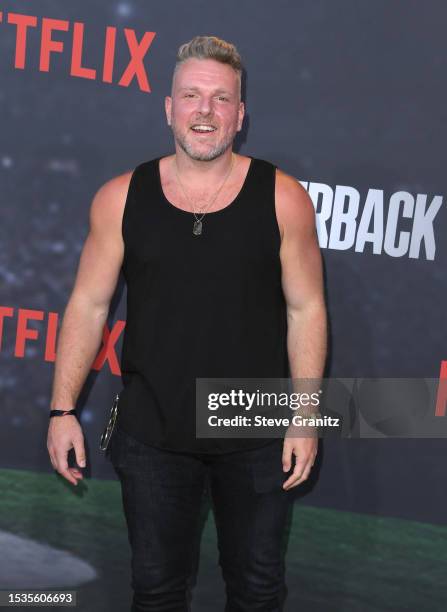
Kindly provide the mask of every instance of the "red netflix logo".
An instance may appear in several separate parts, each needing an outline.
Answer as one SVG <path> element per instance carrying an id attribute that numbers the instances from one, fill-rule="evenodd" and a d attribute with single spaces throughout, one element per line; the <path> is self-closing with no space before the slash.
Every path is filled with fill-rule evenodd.
<path id="1" fill-rule="evenodd" d="M 5 323 L 16 324 L 14 356 L 20 358 L 24 358 L 27 344 L 39 341 L 41 335 L 44 341 L 43 353 L 45 361 L 54 362 L 56 357 L 56 340 L 59 317 L 58 313 L 54 312 L 45 313 L 44 311 L 18 308 L 16 321 L 11 320 L 15 317 L 15 309 L 11 307 L 0 306 L 0 351 L 2 346 Z M 112 374 L 120 376 L 121 372 L 115 346 L 125 326 L 125 321 L 117 320 L 110 331 L 106 323 L 103 330 L 102 345 L 91 367 L 96 370 L 100 371 L 107 361 Z M 43 322 L 39 330 L 32 326 L 31 321 Z M 41 327 L 45 327 L 44 332 Z"/>
<path id="2" fill-rule="evenodd" d="M 435 416 L 446 416 L 447 402 L 447 361 L 442 361 L 441 364 L 436 402 L 435 412 Z"/>
<path id="3" fill-rule="evenodd" d="M 124 34 L 129 54 L 129 62 L 123 73 L 114 81 L 114 74 L 115 54 L 117 35 L 117 28 L 110 26 L 105 27 L 103 62 L 102 67 L 87 67 L 84 63 L 83 53 L 84 43 L 84 23 L 74 21 L 72 29 L 70 22 L 66 20 L 53 19 L 44 17 L 41 21 L 40 28 L 40 47 L 39 70 L 43 72 L 49 72 L 52 54 L 64 52 L 66 40 L 55 40 L 55 33 L 70 32 L 71 44 L 71 59 L 70 76 L 94 80 L 99 79 L 107 83 L 114 83 L 127 88 L 135 77 L 141 90 L 150 94 L 151 90 L 148 77 L 144 63 L 144 59 L 155 36 L 155 32 L 145 32 L 139 42 L 133 29 L 124 28 Z M 14 68 L 19 69 L 24 69 L 26 64 L 27 42 L 28 29 L 37 28 L 39 19 L 35 16 L 12 13 L 8 13 L 3 20 L 3 14 L 0 10 L 0 22 L 4 22 L 16 28 L 16 39 Z"/>

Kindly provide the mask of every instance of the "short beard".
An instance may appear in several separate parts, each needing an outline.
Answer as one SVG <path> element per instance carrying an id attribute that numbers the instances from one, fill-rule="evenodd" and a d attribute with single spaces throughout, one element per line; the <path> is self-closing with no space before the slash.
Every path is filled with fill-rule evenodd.
<path id="1" fill-rule="evenodd" d="M 187 140 L 179 136 L 176 131 L 174 125 L 171 125 L 175 140 L 183 151 L 192 159 L 198 161 L 211 161 L 221 156 L 229 148 L 230 148 L 234 140 L 234 136 L 227 139 L 220 143 L 215 147 L 207 152 L 196 153 L 193 146 L 185 141 Z"/>

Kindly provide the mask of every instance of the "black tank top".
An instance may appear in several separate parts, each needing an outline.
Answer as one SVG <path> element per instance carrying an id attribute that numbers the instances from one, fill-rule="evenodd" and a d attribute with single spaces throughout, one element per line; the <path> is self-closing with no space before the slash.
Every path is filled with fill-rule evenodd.
<path id="1" fill-rule="evenodd" d="M 243 186 L 233 201 L 222 209 L 206 214 L 203 219 L 203 234 L 193 236 L 194 213 L 177 208 L 168 201 L 162 189 L 159 167 L 160 157 L 138 165 L 132 173 L 122 221 L 124 248 L 123 272 L 127 285 L 127 317 L 122 346 L 121 365 L 123 388 L 120 392 L 118 426 L 142 443 L 175 451 L 220 453 L 262 446 L 274 440 L 263 438 L 195 438 L 195 401 L 196 377 L 239 378 L 284 378 L 288 376 L 286 307 L 281 285 L 280 234 L 275 211 L 275 166 L 264 160 L 252 157 Z"/>

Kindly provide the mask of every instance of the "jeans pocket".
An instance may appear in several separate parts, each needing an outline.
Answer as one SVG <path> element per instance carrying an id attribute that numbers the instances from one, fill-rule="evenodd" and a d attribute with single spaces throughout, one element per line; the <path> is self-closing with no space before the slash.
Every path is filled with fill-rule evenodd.
<path id="1" fill-rule="evenodd" d="M 124 463 L 128 454 L 128 449 L 133 445 L 133 439 L 117 425 L 116 423 L 109 442 L 108 449 L 110 460 L 114 467 L 118 467 L 124 465 Z"/>
<path id="2" fill-rule="evenodd" d="M 258 493 L 264 493 L 276 490 L 282 490 L 282 486 L 287 477 L 282 468 L 282 440 L 274 440 L 276 441 L 256 450 L 252 463 L 252 470 L 254 490 Z"/>

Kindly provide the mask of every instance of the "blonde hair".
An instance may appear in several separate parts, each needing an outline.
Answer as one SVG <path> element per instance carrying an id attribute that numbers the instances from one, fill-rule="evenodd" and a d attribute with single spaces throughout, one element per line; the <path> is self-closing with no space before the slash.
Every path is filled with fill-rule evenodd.
<path id="1" fill-rule="evenodd" d="M 173 77 L 173 82 L 179 66 L 187 60 L 192 58 L 199 59 L 213 59 L 227 65 L 231 66 L 238 76 L 239 90 L 239 98 L 241 94 L 241 84 L 243 67 L 240 55 L 235 45 L 215 36 L 196 36 L 188 42 L 181 45 L 178 50 L 176 60 Z"/>

